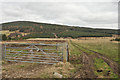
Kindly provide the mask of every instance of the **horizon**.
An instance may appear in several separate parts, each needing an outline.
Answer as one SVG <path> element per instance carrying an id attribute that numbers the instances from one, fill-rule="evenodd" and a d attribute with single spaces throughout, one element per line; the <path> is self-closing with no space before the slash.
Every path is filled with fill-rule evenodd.
<path id="1" fill-rule="evenodd" d="M 10 22 L 15 21 L 29 21 L 45 23 L 57 24 L 64 25 L 74 26 L 87 27 L 93 28 L 110 29 L 119 29 L 118 26 L 118 3 L 116 2 L 72 2 L 74 3 L 68 2 L 59 2 L 61 3 L 55 2 L 2 2 L 1 7 L 2 5 L 1 9 L 2 13 L 0 13 L 1 16 L 2 14 L 2 20 L 0 23 Z"/>
<path id="2" fill-rule="evenodd" d="M 33 22 L 38 23 L 51 24 L 62 25 L 74 27 L 89 28 L 96 29 L 110 29 L 114 30 L 118 30 L 120 29 L 108 28 L 100 28 L 102 27 L 96 28 L 88 26 L 84 26 L 74 25 L 62 24 L 57 23 L 59 24 L 56 23 L 50 23 L 40 22 L 30 21 L 26 20 L 26 21 L 21 20 L 21 21 L 12 21 L 0 23 L 1 24 L 9 23 L 16 22 L 22 22 L 22 21 L 25 22 Z"/>

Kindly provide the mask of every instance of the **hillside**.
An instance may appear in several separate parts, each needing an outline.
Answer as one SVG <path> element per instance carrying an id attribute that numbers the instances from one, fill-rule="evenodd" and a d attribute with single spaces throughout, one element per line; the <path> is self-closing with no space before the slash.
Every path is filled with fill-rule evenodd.
<path id="1" fill-rule="evenodd" d="M 112 35 L 117 33 L 117 30 L 107 29 L 97 29 L 89 28 L 79 27 L 71 26 L 63 25 L 51 24 L 45 23 L 41 23 L 26 21 L 14 21 L 16 22 L 3 23 L 2 26 L 2 30 L 6 30 L 13 31 L 19 30 L 19 32 L 30 33 L 30 34 L 20 37 L 24 39 L 29 38 L 45 38 L 64 37 L 64 38 L 67 37 L 77 38 L 80 37 L 108 37 L 112 36 Z"/>

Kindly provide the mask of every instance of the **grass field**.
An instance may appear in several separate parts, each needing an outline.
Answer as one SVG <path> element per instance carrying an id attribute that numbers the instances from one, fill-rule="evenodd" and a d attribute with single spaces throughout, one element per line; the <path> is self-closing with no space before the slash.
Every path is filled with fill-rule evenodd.
<path id="1" fill-rule="evenodd" d="M 61 63 L 63 62 L 53 65 L 44 65 L 33 63 L 18 63 L 3 61 L 3 77 L 8 78 L 44 78 L 60 78 L 55 76 L 54 76 L 53 72 L 56 72 L 62 75 L 64 79 L 65 78 L 118 78 L 118 74 L 116 73 L 117 69 L 116 71 L 117 65 L 116 67 L 115 63 L 111 62 L 111 60 L 117 62 L 119 62 L 118 57 L 118 44 L 119 43 L 110 41 L 112 39 L 110 38 L 100 38 L 96 39 L 66 39 L 69 45 L 69 53 L 70 57 L 69 62 L 65 63 Z M 101 54 L 102 54 L 102 56 L 88 50 L 89 49 L 98 52 Z M 44 42 L 49 44 L 51 43 L 53 43 L 55 44 L 59 42 L 51 42 Z M 39 41 L 35 41 L 33 40 L 33 43 L 40 43 Z M 30 42 L 32 42 L 32 41 L 27 40 Z M 14 71 L 14 74 L 10 74 L 13 73 Z M 18 75 L 15 74 L 17 73 Z M 46 40 L 48 41 L 48 39 Z"/>
<path id="2" fill-rule="evenodd" d="M 102 54 L 106 56 L 107 56 L 113 60 L 118 62 L 118 44 L 120 44 L 116 42 L 116 43 L 109 40 L 111 39 L 95 39 L 93 40 L 71 40 L 81 46 L 85 47 L 91 50 L 93 50 Z"/>
<path id="3" fill-rule="evenodd" d="M 93 58 L 94 70 L 94 74 L 100 78 L 118 78 L 118 75 L 112 72 L 114 72 L 112 69 L 103 59 L 99 58 L 96 57 L 96 54 L 90 51 L 88 51 L 90 50 L 92 50 L 101 54 L 104 56 L 105 56 L 116 62 L 119 62 L 120 64 L 120 61 L 118 59 L 118 44 L 120 43 L 109 41 L 112 39 L 107 38 L 109 39 L 93 39 L 83 40 L 73 39 L 69 41 L 70 51 L 71 57 L 72 59 L 74 55 L 78 55 L 75 57 L 78 59 L 77 57 L 78 57 L 83 53 L 79 50 L 85 51 L 84 52 L 89 54 L 87 55 L 89 55 Z M 71 61 L 72 63 L 79 62 L 80 58 L 79 60 L 74 60 Z M 98 71 L 101 70 L 101 72 Z M 74 46 L 76 45 L 77 47 Z M 90 49 L 88 50 L 86 50 L 88 49 Z"/>
<path id="4" fill-rule="evenodd" d="M 115 74 L 113 72 L 110 67 L 109 67 L 107 63 L 104 62 L 104 60 L 97 58 L 95 58 L 95 63 L 94 61 L 95 69 L 95 73 L 94 71 L 95 75 L 96 75 L 102 78 L 117 78 L 119 77 Z M 107 76 L 108 74 L 109 76 Z M 101 72 L 100 73 L 100 71 L 101 71 Z M 111 75 L 109 75 L 109 74 L 110 74 Z"/>
<path id="5" fill-rule="evenodd" d="M 22 36 L 30 34 L 30 33 L 19 32 L 19 30 L 13 31 L 6 30 L 2 30 L 1 32 L 0 30 L 0 34 L 6 34 L 4 35 L 8 36 L 12 33 L 19 33 L 17 32 L 21 33 Z"/>

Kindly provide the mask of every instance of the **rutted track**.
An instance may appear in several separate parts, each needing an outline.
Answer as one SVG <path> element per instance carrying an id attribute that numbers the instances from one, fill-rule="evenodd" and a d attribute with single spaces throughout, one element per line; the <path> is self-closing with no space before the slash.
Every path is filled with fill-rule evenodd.
<path id="1" fill-rule="evenodd" d="M 107 57 L 103 55 L 101 54 L 103 53 L 99 53 L 97 52 L 84 47 L 80 46 L 80 47 L 92 52 L 95 53 L 96 57 L 103 59 L 111 68 L 115 74 L 120 74 L 120 72 L 118 68 L 118 64 L 114 61 Z"/>
<path id="2" fill-rule="evenodd" d="M 97 57 L 103 59 L 111 68 L 115 74 L 120 75 L 120 70 L 118 68 L 118 64 L 114 61 L 107 57 L 103 55 L 101 54 L 103 53 L 99 53 L 95 51 L 89 49 L 81 46 L 77 44 L 74 44 L 71 42 L 73 46 L 74 46 L 84 53 L 84 54 L 88 54 L 88 53 L 85 52 L 78 47 L 80 47 L 84 49 L 89 51 L 90 52 L 94 53 L 95 54 L 94 57 Z M 93 58 L 91 58 L 92 56 L 90 57 L 90 54 L 89 57 L 91 59 L 88 60 L 91 60 Z M 92 62 L 92 64 L 93 64 L 93 63 Z M 120 77 L 120 76 L 119 75 L 119 77 Z"/>
<path id="3" fill-rule="evenodd" d="M 94 76 L 94 72 L 93 68 L 94 68 L 92 56 L 91 58 L 88 54 L 89 53 L 87 53 L 80 49 L 77 45 L 73 44 L 72 45 L 79 49 L 82 53 L 80 58 L 78 59 L 83 58 L 81 60 L 81 64 L 83 64 L 82 68 L 79 68 L 73 77 L 76 78 L 96 78 L 95 74 Z"/>

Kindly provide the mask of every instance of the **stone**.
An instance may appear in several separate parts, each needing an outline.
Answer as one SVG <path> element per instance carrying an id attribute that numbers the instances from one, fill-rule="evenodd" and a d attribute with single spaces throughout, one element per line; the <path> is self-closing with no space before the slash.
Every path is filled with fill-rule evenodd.
<path id="1" fill-rule="evenodd" d="M 62 78 L 64 76 L 56 72 L 53 72 L 53 75 L 57 78 Z"/>

